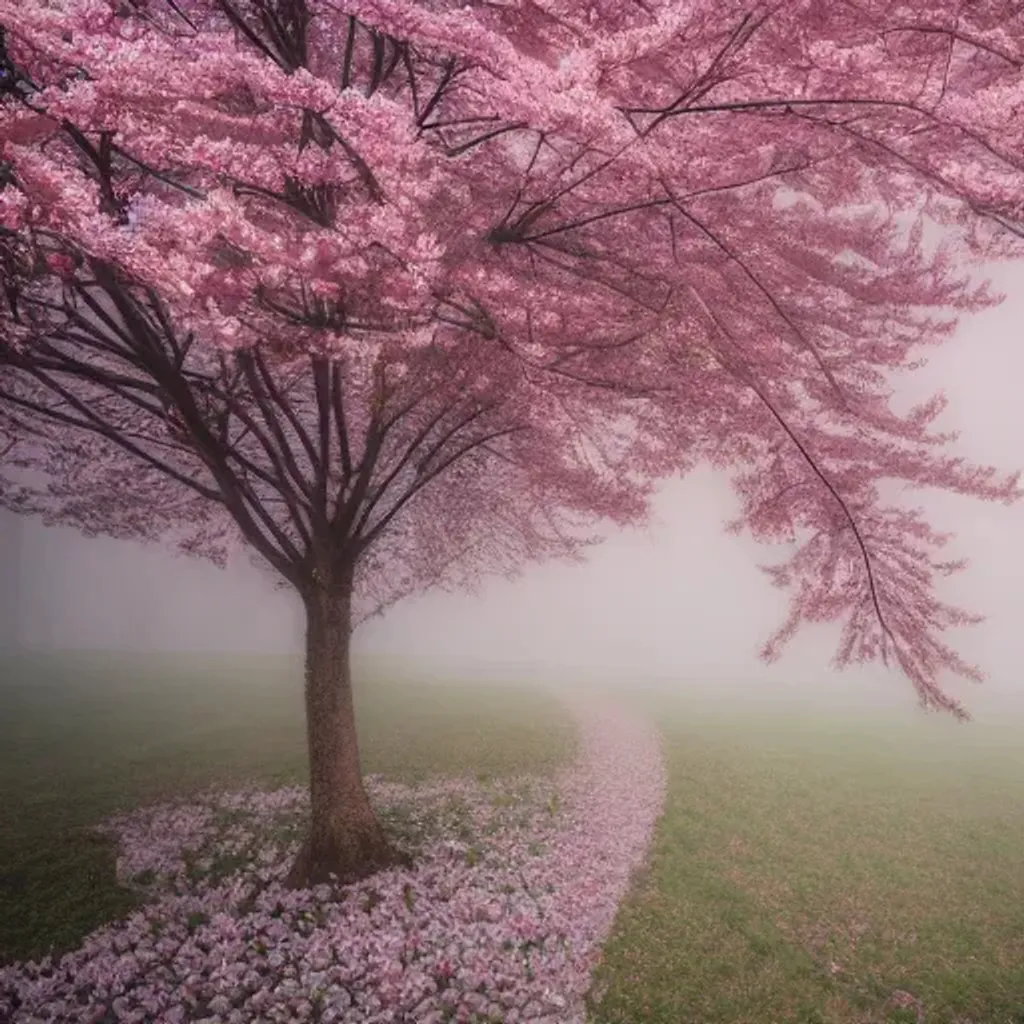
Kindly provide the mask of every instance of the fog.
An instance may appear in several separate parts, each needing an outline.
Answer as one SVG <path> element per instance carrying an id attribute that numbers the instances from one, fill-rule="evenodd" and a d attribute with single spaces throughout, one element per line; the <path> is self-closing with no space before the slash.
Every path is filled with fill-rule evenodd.
<path id="1" fill-rule="evenodd" d="M 531 568 L 517 581 L 487 580 L 475 595 L 428 594 L 408 601 L 358 630 L 357 649 L 364 654 L 395 659 L 428 672 L 459 671 L 483 680 L 526 678 L 553 673 L 632 685 L 712 686 L 729 679 L 751 694 L 825 694 L 877 704 L 913 705 L 909 684 L 879 666 L 838 673 L 830 667 L 839 627 L 823 627 L 801 634 L 781 663 L 767 667 L 757 661 L 757 649 L 784 615 L 785 595 L 772 589 L 756 565 L 774 559 L 779 552 L 724 533 L 723 524 L 736 510 L 726 477 L 703 470 L 682 481 L 665 482 L 649 529 L 618 533 L 592 552 L 585 566 L 548 565 Z M 271 578 L 241 558 L 226 571 L 149 546 L 97 539 L 4 514 L 0 516 L 0 648 L 295 652 L 301 643 L 300 609 L 290 593 L 274 589 Z M 959 453 L 1009 470 L 1024 465 L 1024 408 L 1019 395 L 1024 373 L 1024 267 L 998 266 L 991 276 L 1011 296 L 1001 307 L 964 320 L 955 339 L 916 376 L 906 401 L 942 387 L 951 400 L 942 425 L 960 431 Z M 945 584 L 945 595 L 989 617 L 984 624 L 961 631 L 954 642 L 990 674 L 983 687 L 949 685 L 976 710 L 996 700 L 1024 698 L 1019 670 L 1024 599 L 1024 506 L 1009 508 L 923 492 L 912 499 L 926 507 L 936 525 L 958 535 L 950 557 L 968 556 L 970 568 Z"/>

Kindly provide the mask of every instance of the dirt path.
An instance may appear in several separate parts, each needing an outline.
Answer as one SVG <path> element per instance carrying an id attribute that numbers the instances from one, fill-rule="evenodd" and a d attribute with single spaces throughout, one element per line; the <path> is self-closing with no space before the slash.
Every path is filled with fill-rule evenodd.
<path id="1" fill-rule="evenodd" d="M 579 725 L 580 754 L 576 765 L 559 779 L 568 811 L 549 867 L 566 879 L 557 896 L 561 911 L 569 918 L 577 941 L 564 1021 L 576 1023 L 585 1020 L 583 998 L 622 899 L 627 895 L 633 873 L 643 864 L 664 802 L 666 778 L 660 735 L 654 723 L 627 710 L 622 703 L 576 690 L 560 694 Z"/>

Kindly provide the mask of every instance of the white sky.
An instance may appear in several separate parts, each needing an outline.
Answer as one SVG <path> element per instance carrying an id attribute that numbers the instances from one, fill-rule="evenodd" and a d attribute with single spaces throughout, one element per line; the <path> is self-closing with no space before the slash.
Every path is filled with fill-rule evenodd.
<path id="1" fill-rule="evenodd" d="M 364 650 L 420 659 L 591 666 L 613 674 L 759 679 L 800 684 L 880 687 L 884 672 L 869 669 L 840 684 L 829 668 L 838 628 L 825 626 L 801 637 L 781 664 L 766 670 L 757 663 L 756 650 L 784 614 L 784 598 L 755 567 L 776 552 L 725 534 L 721 524 L 734 512 L 727 480 L 704 471 L 665 486 L 650 530 L 615 536 L 579 568 L 551 565 L 534 568 L 518 581 L 492 580 L 475 595 L 434 594 L 411 600 L 360 629 L 357 642 Z M 0 646 L 212 650 L 287 650 L 299 644 L 301 624 L 297 601 L 244 561 L 226 571 L 132 543 L 93 539 L 0 513 Z M 944 388 L 952 401 L 944 424 L 961 431 L 960 453 L 1008 469 L 1024 466 L 1024 350 L 1024 265 L 998 267 L 992 277 L 1010 296 L 1001 307 L 964 321 L 957 336 L 918 376 L 921 392 Z M 961 632 L 960 649 L 990 672 L 986 690 L 1024 694 L 1020 673 L 1024 643 L 1024 506 L 1007 508 L 922 492 L 920 498 L 938 526 L 958 533 L 954 555 L 971 558 L 969 570 L 948 583 L 948 594 L 990 617 L 984 625 Z"/>

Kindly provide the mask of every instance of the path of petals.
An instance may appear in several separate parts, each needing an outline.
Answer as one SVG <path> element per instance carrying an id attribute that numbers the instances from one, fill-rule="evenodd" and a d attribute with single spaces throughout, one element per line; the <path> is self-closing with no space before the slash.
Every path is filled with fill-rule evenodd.
<path id="1" fill-rule="evenodd" d="M 566 697 L 579 723 L 581 754 L 576 764 L 554 781 L 522 779 L 487 785 L 461 779 L 411 788 L 370 778 L 371 797 L 398 841 L 416 855 L 413 868 L 387 871 L 356 885 L 289 893 L 280 883 L 295 852 L 307 803 L 303 789 L 202 795 L 186 804 L 164 805 L 108 820 L 120 840 L 119 878 L 148 892 L 147 903 L 128 918 L 94 932 L 73 954 L 0 968 L 0 1019 L 20 1024 L 123 1021 L 132 1024 L 280 1024 L 309 1021 L 324 1024 L 521 1024 L 526 1021 L 571 1024 L 585 1020 L 584 997 L 602 944 L 633 873 L 643 860 L 663 800 L 665 779 L 657 732 L 652 725 L 582 693 Z"/>

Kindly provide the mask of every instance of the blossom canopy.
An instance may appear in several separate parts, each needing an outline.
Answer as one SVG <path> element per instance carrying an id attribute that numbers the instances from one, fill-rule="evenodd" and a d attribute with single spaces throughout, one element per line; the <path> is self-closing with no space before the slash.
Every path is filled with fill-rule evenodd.
<path id="1" fill-rule="evenodd" d="M 976 676 L 942 637 L 971 618 L 936 596 L 944 541 L 917 511 L 884 500 L 886 479 L 1002 501 L 1018 497 L 1017 481 L 948 454 L 940 395 L 905 413 L 892 407 L 893 377 L 950 337 L 959 317 L 999 301 L 969 276 L 976 261 L 1013 255 L 1024 228 L 1024 14 L 1008 3 L 679 0 L 540 0 L 529 5 L 402 0 L 0 0 L 4 45 L 0 75 L 0 259 L 7 299 L 0 338 L 0 422 L 13 444 L 8 466 L 44 471 L 45 487 L 10 478 L 0 493 L 4 506 L 113 536 L 172 537 L 188 551 L 222 558 L 226 542 L 241 538 L 299 591 L 352 566 L 364 614 L 432 584 L 469 585 L 482 572 L 580 553 L 601 523 L 642 523 L 657 481 L 706 461 L 731 473 L 742 505 L 736 528 L 792 548 L 769 573 L 791 596 L 790 616 L 764 650 L 772 658 L 803 622 L 842 621 L 838 663 L 894 657 L 926 705 L 962 711 L 937 685 L 943 670 Z"/>

